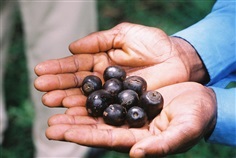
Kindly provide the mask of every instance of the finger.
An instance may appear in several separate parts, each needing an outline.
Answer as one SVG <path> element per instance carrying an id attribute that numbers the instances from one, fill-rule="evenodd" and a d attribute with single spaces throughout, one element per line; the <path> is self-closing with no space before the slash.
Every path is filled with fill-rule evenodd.
<path id="1" fill-rule="evenodd" d="M 165 156 L 165 152 L 166 153 L 170 152 L 167 150 L 169 149 L 167 145 L 160 144 L 161 140 L 162 140 L 161 136 L 152 136 L 142 140 L 133 146 L 130 151 L 130 157 L 147 157 L 149 155 L 161 156 Z"/>
<path id="2" fill-rule="evenodd" d="M 47 75 L 41 76 L 36 79 L 34 83 L 36 89 L 40 90 L 41 91 L 47 91 L 59 89 L 62 89 L 75 87 L 81 83 L 81 78 L 76 78 L 78 77 L 74 74 L 60 74 L 58 75 Z"/>
<path id="3" fill-rule="evenodd" d="M 69 108 L 74 107 L 83 106 L 84 108 L 87 98 L 86 96 L 82 94 L 83 95 L 74 95 L 64 98 L 63 102 L 62 100 L 62 105 L 65 107 Z"/>
<path id="4" fill-rule="evenodd" d="M 47 93 L 44 94 L 42 98 L 42 103 L 47 106 L 52 107 L 62 106 L 63 105 L 62 103 L 64 99 L 64 98 L 69 97 L 72 95 L 81 95 L 82 93 L 80 89 L 78 88 L 73 88 L 71 89 L 61 90 L 57 90 L 51 91 Z"/>
<path id="5" fill-rule="evenodd" d="M 160 115 L 155 119 L 153 120 L 152 124 L 149 130 L 153 135 L 138 142 L 132 147 L 129 154 L 130 154 L 130 157 L 146 157 L 149 155 L 161 156 L 165 156 L 165 154 L 169 153 L 169 146 L 166 144 L 164 144 L 164 145 L 160 143 L 162 141 L 163 144 L 164 140 L 162 139 L 169 139 L 169 137 L 165 138 L 162 138 L 162 131 L 164 131 L 167 127 L 169 124 L 169 122 L 166 123 L 166 120 L 162 120 L 158 118 Z M 155 128 L 153 124 L 157 125 L 156 126 Z M 158 121 L 158 123 L 153 123 L 153 122 L 157 122 Z M 160 121 L 165 121 L 163 122 L 159 122 Z M 172 131 L 175 132 L 177 131 Z"/>
<path id="6" fill-rule="evenodd" d="M 154 155 L 160 157 L 166 156 L 172 154 L 186 151 L 194 145 L 194 141 L 191 145 L 188 141 L 192 138 L 190 138 L 191 136 L 186 139 L 186 136 L 182 136 L 184 135 L 184 132 L 180 132 L 182 131 L 178 127 L 176 128 L 170 128 L 162 133 L 157 135 L 153 135 L 149 137 L 145 138 L 138 142 L 131 148 L 130 152 L 130 156 L 133 157 L 144 157 L 152 155 L 153 156 Z"/>
<path id="7" fill-rule="evenodd" d="M 39 64 L 35 67 L 35 73 L 40 76 L 41 75 L 49 74 L 68 73 L 79 71 L 89 71 L 92 69 L 94 60 L 92 55 L 88 54 L 83 54 L 79 55 L 74 55 L 59 59 L 55 59 L 46 61 Z"/>
<path id="8" fill-rule="evenodd" d="M 72 107 L 68 109 L 67 109 L 65 113 L 65 114 L 69 115 L 82 116 L 88 116 L 88 113 L 85 107 Z"/>
<path id="9" fill-rule="evenodd" d="M 124 42 L 123 40 L 124 34 L 123 32 L 133 25 L 133 24 L 126 23 L 122 23 L 109 30 L 93 33 L 85 37 L 74 42 L 69 45 L 69 49 L 73 54 L 84 53 L 95 53 L 104 52 L 109 50 L 113 48 L 121 48 Z"/>
<path id="10" fill-rule="evenodd" d="M 145 27 L 141 25 L 134 24 L 128 23 L 122 23 L 109 30 L 97 32 L 89 35 L 70 44 L 69 49 L 73 54 L 84 53 L 91 53 L 108 52 L 109 56 L 113 62 L 119 65 L 128 66 L 136 66 L 151 65 L 158 62 L 155 60 L 161 60 L 154 55 L 155 53 L 151 54 L 149 49 L 144 45 L 142 41 L 136 40 L 136 38 L 146 39 L 145 42 L 151 41 L 153 42 L 154 35 L 153 32 L 154 32 L 159 36 L 163 35 L 163 31 L 159 31 L 159 33 L 156 33 L 158 29 L 149 27 Z M 143 32 L 150 34 L 150 36 L 143 36 Z M 140 31 L 140 33 L 136 33 Z M 162 48 L 158 49 L 161 50 Z"/>
<path id="11" fill-rule="evenodd" d="M 108 51 L 108 54 L 109 56 L 112 61 L 113 62 L 118 65 L 133 67 L 137 67 L 138 65 L 138 67 L 143 66 L 150 65 L 150 62 L 149 64 L 147 59 L 146 62 L 143 61 L 142 56 L 138 56 L 138 54 L 134 52 L 130 52 L 128 53 L 124 51 L 126 50 L 120 49 L 112 49 Z"/>
<path id="12" fill-rule="evenodd" d="M 93 56 L 93 72 L 87 71 L 78 70 L 78 72 L 70 73 L 62 72 L 62 74 L 50 74 L 41 76 L 36 79 L 34 83 L 35 88 L 39 90 L 40 91 L 49 91 L 59 89 L 65 89 L 77 87 L 81 86 L 81 84 L 84 78 L 89 75 L 95 75 L 99 77 L 103 82 L 103 76 L 102 76 L 104 71 L 110 64 L 108 57 L 106 53 L 99 53 Z M 86 59 L 84 59 L 84 62 L 86 62 Z M 63 63 L 66 64 L 68 63 Z"/>
<path id="13" fill-rule="evenodd" d="M 37 78 L 34 83 L 35 88 L 41 91 L 48 92 L 46 91 L 57 90 L 67 89 L 69 88 L 80 87 L 84 78 L 89 75 L 95 75 L 101 78 L 102 78 L 102 75 L 96 72 L 80 71 L 81 72 L 73 73 L 60 74 L 52 75 L 44 75 Z"/>
<path id="14" fill-rule="evenodd" d="M 107 30 L 109 31 L 102 31 L 94 33 L 91 34 L 70 44 L 69 46 L 69 50 L 74 54 L 83 53 L 97 53 L 106 51 L 112 48 L 112 42 L 115 36 L 113 31 Z"/>
<path id="15" fill-rule="evenodd" d="M 97 125 L 83 125 L 67 124 L 56 124 L 54 125 L 53 125 L 47 128 L 46 132 L 45 133 L 47 138 L 51 140 L 65 140 L 65 133 L 70 130 L 78 129 L 83 128 L 87 128 L 89 126 L 93 127 Z M 115 127 L 104 124 L 100 124 L 98 128 L 98 129 L 102 130 L 107 129 L 111 129 Z M 86 133 L 87 135 L 91 133 Z M 73 140 L 70 142 L 74 142 Z"/>
<path id="16" fill-rule="evenodd" d="M 107 54 L 105 53 L 98 53 L 93 55 L 94 57 L 94 64 L 93 71 L 98 73 L 103 74 L 104 70 L 109 66 L 112 64 L 112 63 L 109 58 Z"/>
<path id="17" fill-rule="evenodd" d="M 88 116 L 75 115 L 61 114 L 56 114 L 49 118 L 48 123 L 49 127 L 50 126 L 58 124 L 68 124 L 75 125 L 90 124 L 94 124 L 103 123 L 103 122 L 102 118 L 96 118 Z M 79 113 L 83 115 L 84 115 L 84 110 L 78 109 L 80 110 L 76 112 Z"/>
<path id="18" fill-rule="evenodd" d="M 73 127 L 73 125 L 67 124 L 62 124 L 60 125 L 52 126 L 48 128 L 47 129 L 45 133 L 47 138 L 51 140 L 64 140 L 64 133 L 68 130 Z"/>
<path id="19" fill-rule="evenodd" d="M 132 133 L 127 129 L 119 128 L 115 128 L 111 126 L 105 125 L 107 124 L 93 125 L 79 125 L 61 124 L 57 124 L 59 125 L 54 125 L 47 128 L 46 133 L 46 137 L 51 140 L 64 140 L 82 145 L 94 147 L 100 147 L 111 148 L 120 151 L 124 151 L 128 152 L 131 147 L 135 142 L 135 139 Z"/>
<path id="20" fill-rule="evenodd" d="M 127 152 L 136 142 L 136 140 L 138 140 L 148 135 L 148 132 L 145 130 L 136 130 L 135 134 L 134 132 L 128 129 L 124 128 L 115 128 L 107 129 L 101 128 L 99 123 L 99 125 L 93 126 L 78 126 L 77 128 L 71 129 L 67 131 L 66 132 L 64 136 L 65 140 L 74 142 L 82 145 L 98 147 L 103 147 L 110 148 L 114 150 L 123 151 Z"/>

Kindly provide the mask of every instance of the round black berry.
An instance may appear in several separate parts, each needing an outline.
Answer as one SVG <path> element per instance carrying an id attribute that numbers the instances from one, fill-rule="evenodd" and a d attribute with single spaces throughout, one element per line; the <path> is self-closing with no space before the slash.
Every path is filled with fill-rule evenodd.
<path id="1" fill-rule="evenodd" d="M 132 129 L 132 127 L 135 128 L 139 128 L 145 125 L 147 121 L 147 116 L 145 112 L 141 107 L 135 106 L 133 107 L 132 107 L 128 110 L 126 118 L 126 120 L 128 124 Z"/>
<path id="2" fill-rule="evenodd" d="M 124 90 L 120 92 L 117 97 L 117 102 L 123 106 L 128 110 L 129 109 L 133 106 L 138 106 L 139 102 L 139 97 L 137 93 L 135 91 L 131 90 Z"/>
<path id="3" fill-rule="evenodd" d="M 125 89 L 129 89 L 133 90 L 137 92 L 139 96 L 142 95 L 143 92 L 146 91 L 147 87 L 147 83 L 142 77 L 138 76 L 129 76 L 131 77 L 127 77 L 123 82 L 123 88 Z"/>
<path id="4" fill-rule="evenodd" d="M 119 126 L 123 125 L 126 118 L 126 113 L 127 113 L 125 108 L 119 104 L 112 104 L 108 106 L 103 113 L 103 118 L 106 124 L 107 124 L 115 126 Z"/>
<path id="5" fill-rule="evenodd" d="M 82 89 L 85 95 L 87 96 L 93 92 L 102 88 L 102 82 L 100 78 L 94 75 L 88 75 L 90 76 L 85 77 L 82 83 Z"/>
<path id="6" fill-rule="evenodd" d="M 115 78 L 121 81 L 123 81 L 126 77 L 126 73 L 124 69 L 123 69 L 119 66 L 110 66 L 106 68 L 103 74 L 104 80 L 106 81 L 112 78 Z"/>
<path id="7" fill-rule="evenodd" d="M 149 120 L 152 119 L 158 115 L 161 111 L 163 107 L 163 98 L 161 94 L 159 92 L 155 91 L 148 91 L 144 92 L 140 98 L 140 102 L 139 100 L 140 105 L 146 112 Z"/>
<path id="8" fill-rule="evenodd" d="M 114 95 L 114 97 L 118 95 L 118 93 L 120 93 L 123 89 L 123 85 L 121 81 L 115 78 L 112 78 L 108 80 L 104 83 L 103 88 L 104 89 L 109 92 L 113 97 Z"/>
<path id="9" fill-rule="evenodd" d="M 86 108 L 89 114 L 89 115 L 93 116 L 98 117 L 103 115 L 103 111 L 111 104 L 113 103 L 113 98 L 110 93 L 102 89 L 100 90 L 95 91 L 88 96 L 86 103 Z"/>

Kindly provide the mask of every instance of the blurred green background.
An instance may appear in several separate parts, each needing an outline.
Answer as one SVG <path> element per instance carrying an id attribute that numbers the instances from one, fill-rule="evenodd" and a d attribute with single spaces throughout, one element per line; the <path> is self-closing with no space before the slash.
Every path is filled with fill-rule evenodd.
<path id="1" fill-rule="evenodd" d="M 32 158 L 34 153 L 34 148 L 32 140 L 32 133 L 31 129 L 34 117 L 34 110 L 30 100 L 28 80 L 28 75 L 26 65 L 26 60 L 24 52 L 24 39 L 21 22 L 20 15 L 16 13 L 15 17 L 17 21 L 15 25 L 15 32 L 13 32 L 12 40 L 12 44 L 10 48 L 10 53 L 7 62 L 7 69 L 5 75 L 4 92 L 5 90 L 7 109 L 9 120 L 9 126 L 5 134 L 5 139 L 0 148 L 0 158 Z M 160 28 L 167 32 L 170 35 L 193 24 L 203 18 L 207 14 L 209 13 L 215 1 L 211 0 L 133 0 L 118 0 L 114 1 L 110 0 L 99 0 L 97 4 L 98 8 L 99 28 L 101 30 L 108 29 L 121 22 L 129 22 L 141 24 Z M 200 143 L 186 153 L 169 156 L 167 157 L 194 158 L 212 158 L 210 157 L 219 158 L 231 158 L 236 157 L 236 148 L 219 145 L 207 144 L 203 139 Z M 113 152 L 115 151 L 109 151 L 102 157 L 107 158 L 124 158 L 128 157 L 128 154 Z"/>

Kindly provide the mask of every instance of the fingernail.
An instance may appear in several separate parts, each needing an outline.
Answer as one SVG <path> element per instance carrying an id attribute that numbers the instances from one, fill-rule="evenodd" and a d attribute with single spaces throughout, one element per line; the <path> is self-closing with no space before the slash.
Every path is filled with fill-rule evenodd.
<path id="1" fill-rule="evenodd" d="M 137 148 L 137 150 L 136 148 L 134 152 L 135 158 L 144 158 L 145 157 L 145 153 L 143 149 Z"/>

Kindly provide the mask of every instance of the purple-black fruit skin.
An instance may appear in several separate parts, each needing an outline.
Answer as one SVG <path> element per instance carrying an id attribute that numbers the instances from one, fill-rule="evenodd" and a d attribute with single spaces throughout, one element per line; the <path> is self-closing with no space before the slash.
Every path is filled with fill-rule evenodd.
<path id="1" fill-rule="evenodd" d="M 114 97 L 118 97 L 117 96 L 123 89 L 123 85 L 121 81 L 115 78 L 112 78 L 108 80 L 104 83 L 103 88 L 104 89 L 110 93 L 112 93 L 110 94 Z"/>
<path id="2" fill-rule="evenodd" d="M 103 117 L 104 122 L 109 125 L 118 126 L 125 124 L 125 120 L 130 128 L 140 128 L 144 126 L 148 120 L 151 120 L 157 116 L 161 111 L 163 107 L 163 97 L 159 92 L 155 91 L 147 91 L 147 83 L 143 77 L 137 76 L 131 76 L 126 78 L 126 72 L 122 67 L 118 66 L 110 66 L 106 68 L 103 74 L 104 79 L 105 83 L 102 86 L 102 82 L 99 77 L 92 75 L 88 76 L 83 80 L 82 85 L 82 89 L 84 93 L 87 97 L 86 104 L 86 108 L 89 115 L 93 117 Z"/>
<path id="3" fill-rule="evenodd" d="M 131 128 L 138 128 L 142 127 L 146 124 L 147 120 L 147 116 L 145 112 L 142 108 L 137 106 L 134 106 L 130 108 L 127 113 L 126 120 L 128 124 Z"/>
<path id="4" fill-rule="evenodd" d="M 138 95 L 135 91 L 131 90 L 127 89 L 129 90 L 124 90 L 119 93 L 117 97 L 117 102 L 126 108 L 126 110 L 127 110 L 134 106 L 138 106 L 139 104 L 139 97 Z"/>
<path id="5" fill-rule="evenodd" d="M 103 114 L 103 118 L 106 124 L 112 125 L 115 126 L 120 126 L 124 124 L 126 117 L 127 112 L 125 108 L 119 104 L 112 104 L 110 105 L 104 110 Z"/>
<path id="6" fill-rule="evenodd" d="M 103 115 L 103 111 L 111 104 L 114 102 L 113 98 L 110 93 L 105 90 L 101 89 L 102 90 L 98 90 L 92 93 L 87 97 L 86 106 L 87 111 L 90 116 L 99 117 Z"/>
<path id="7" fill-rule="evenodd" d="M 82 83 L 82 89 L 85 95 L 87 96 L 93 92 L 97 90 L 102 89 L 102 82 L 100 78 L 94 75 L 90 75 L 86 77 L 85 77 Z"/>
<path id="8" fill-rule="evenodd" d="M 126 73 L 124 69 L 119 66 L 110 66 L 106 68 L 103 74 L 104 80 L 106 81 L 112 78 L 115 78 L 121 81 L 123 81 L 126 77 Z"/>
<path id="9" fill-rule="evenodd" d="M 152 90 L 154 91 L 147 91 L 143 93 L 140 97 L 139 103 L 141 108 L 142 107 L 146 112 L 149 120 L 150 120 L 156 117 L 161 111 L 162 110 L 164 101 L 162 96 L 159 92 Z"/>
<path id="10" fill-rule="evenodd" d="M 125 89 L 129 89 L 133 90 L 137 92 L 140 97 L 144 91 L 145 92 L 147 88 L 147 83 L 142 77 L 138 76 L 129 76 L 131 77 L 127 77 L 123 82 L 123 88 Z"/>

